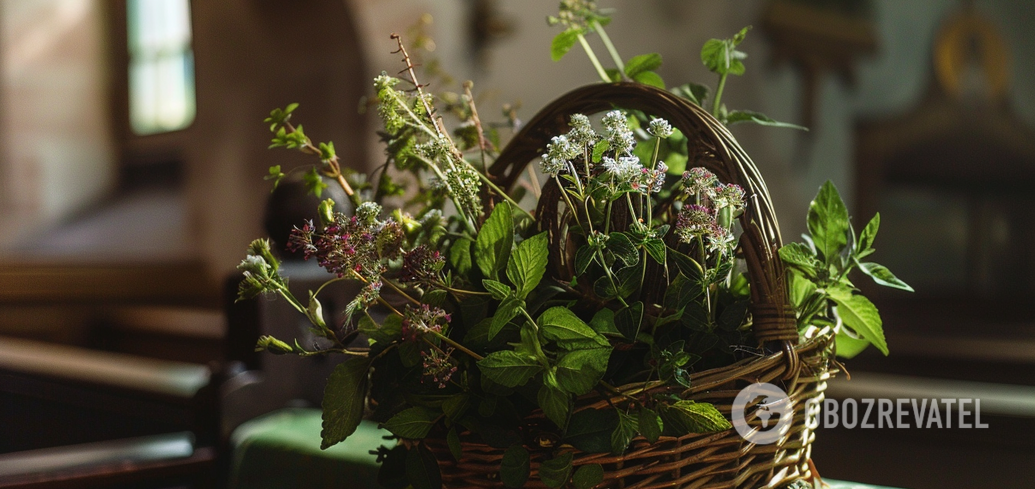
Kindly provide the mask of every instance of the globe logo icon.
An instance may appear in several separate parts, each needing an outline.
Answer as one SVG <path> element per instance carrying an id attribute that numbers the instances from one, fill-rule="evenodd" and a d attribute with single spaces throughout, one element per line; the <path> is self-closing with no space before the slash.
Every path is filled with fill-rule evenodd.
<path id="1" fill-rule="evenodd" d="M 754 383 L 741 390 L 736 397 L 732 406 L 732 424 L 742 438 L 750 442 L 760 445 L 772 444 L 776 442 L 787 433 L 791 422 L 792 406 L 787 394 L 780 388 L 772 384 L 766 383 Z"/>

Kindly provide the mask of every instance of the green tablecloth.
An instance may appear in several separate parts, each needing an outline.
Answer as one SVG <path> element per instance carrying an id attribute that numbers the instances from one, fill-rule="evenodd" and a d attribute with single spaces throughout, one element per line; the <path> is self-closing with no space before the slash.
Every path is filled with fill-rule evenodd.
<path id="1" fill-rule="evenodd" d="M 232 434 L 233 462 L 229 489 L 360 488 L 376 488 L 377 465 L 375 456 L 367 453 L 383 444 L 393 443 L 381 438 L 391 433 L 377 428 L 375 423 L 364 421 L 351 437 L 327 450 L 320 450 L 321 412 L 317 409 L 281 409 L 243 424 Z M 891 489 L 878 486 L 829 480 L 824 480 L 833 489 Z"/>

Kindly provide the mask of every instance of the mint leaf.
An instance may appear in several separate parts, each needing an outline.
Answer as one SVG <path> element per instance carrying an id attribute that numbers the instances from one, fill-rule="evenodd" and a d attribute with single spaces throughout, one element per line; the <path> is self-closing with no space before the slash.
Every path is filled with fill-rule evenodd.
<path id="1" fill-rule="evenodd" d="M 882 321 L 875 305 L 868 299 L 861 295 L 855 294 L 847 287 L 839 285 L 827 289 L 831 299 L 838 305 L 837 312 L 845 324 L 880 350 L 885 356 L 889 353 L 882 326 Z"/>
<path id="2" fill-rule="evenodd" d="M 595 388 L 602 378 L 607 369 L 608 361 L 610 357 L 611 347 L 576 350 L 568 352 L 561 356 L 556 365 L 556 376 L 559 387 L 565 391 L 577 395 L 583 395 Z"/>
<path id="3" fill-rule="evenodd" d="M 520 488 L 524 486 L 528 479 L 530 471 L 530 457 L 528 452 L 524 447 L 519 444 L 513 444 L 505 451 L 500 468 L 500 478 L 504 485 L 509 488 Z"/>
<path id="4" fill-rule="evenodd" d="M 451 267 L 460 275 L 467 275 L 470 271 L 473 265 L 472 261 L 471 250 L 472 241 L 465 238 L 458 238 L 450 247 L 450 254 L 449 258 Z"/>
<path id="5" fill-rule="evenodd" d="M 483 287 L 490 293 L 493 299 L 502 300 L 511 295 L 513 291 L 512 288 L 501 282 L 490 279 L 483 279 L 482 282 Z"/>
<path id="6" fill-rule="evenodd" d="M 700 107 L 708 97 L 710 90 L 707 86 L 693 83 L 687 83 L 671 89 L 672 93 L 687 99 Z"/>
<path id="7" fill-rule="evenodd" d="M 451 454 L 456 462 L 462 459 L 462 446 L 457 431 L 457 427 L 453 426 L 447 434 L 446 441 Z"/>
<path id="8" fill-rule="evenodd" d="M 870 276 L 877 284 L 885 286 L 913 292 L 913 288 L 898 278 L 888 269 L 882 265 L 870 262 L 859 262 L 860 269 L 866 274 Z"/>
<path id="9" fill-rule="evenodd" d="M 551 59 L 555 62 L 563 58 L 567 53 L 575 44 L 578 40 L 578 36 L 581 34 L 581 30 L 574 28 L 569 28 L 553 38 L 550 49 L 551 51 Z"/>
<path id="10" fill-rule="evenodd" d="M 550 420 L 562 430 L 565 426 L 570 408 L 571 396 L 562 390 L 556 378 L 555 369 L 544 371 L 543 380 L 543 385 L 538 392 L 537 398 L 539 406 Z"/>
<path id="11" fill-rule="evenodd" d="M 665 426 L 670 426 L 676 432 L 682 435 L 692 433 L 709 433 L 727 430 L 733 428 L 730 423 L 711 403 L 697 402 L 690 400 L 677 401 L 672 406 L 665 406 L 662 410 Z"/>
<path id="12" fill-rule="evenodd" d="M 827 265 L 832 264 L 834 259 L 847 244 L 847 234 L 849 230 L 849 216 L 845 205 L 833 183 L 828 180 L 824 183 L 816 197 L 810 204 L 807 219 L 807 226 L 815 247 Z"/>
<path id="13" fill-rule="evenodd" d="M 362 418 L 367 387 L 367 375 L 370 364 L 369 358 L 353 357 L 336 366 L 327 381 L 322 404 L 323 418 L 321 435 L 322 439 L 321 449 L 326 449 L 335 444 L 344 440 L 356 430 Z"/>
<path id="14" fill-rule="evenodd" d="M 539 471 L 540 480 L 547 486 L 555 489 L 559 489 L 567 484 L 573 470 L 572 463 L 573 456 L 572 452 L 566 452 L 556 456 L 551 459 L 543 461 L 540 466 Z"/>
<path id="15" fill-rule="evenodd" d="M 536 358 L 508 350 L 491 353 L 476 363 L 484 376 L 498 384 L 508 387 L 517 387 L 526 383 L 543 368 Z"/>
<path id="16" fill-rule="evenodd" d="M 876 213 L 872 219 L 867 224 L 860 235 L 857 249 L 860 251 L 859 259 L 872 249 L 872 246 L 880 224 L 880 214 Z"/>
<path id="17" fill-rule="evenodd" d="M 557 306 L 544 311 L 538 318 L 538 324 L 543 337 L 551 341 L 560 342 L 574 341 L 579 342 L 587 340 L 595 342 L 601 346 L 609 345 L 606 339 L 600 336 L 568 308 Z"/>
<path id="18" fill-rule="evenodd" d="M 864 339 L 859 339 L 850 337 L 843 332 L 839 332 L 835 337 L 836 351 L 837 356 L 847 359 L 853 358 L 867 348 L 870 344 L 870 342 Z"/>
<path id="19" fill-rule="evenodd" d="M 631 78 L 635 79 L 636 75 L 650 71 L 654 71 L 662 65 L 662 56 L 657 53 L 649 53 L 635 56 L 628 61 L 625 66 L 625 74 Z"/>
<path id="20" fill-rule="evenodd" d="M 323 180 L 321 176 L 317 171 L 315 167 L 312 167 L 304 174 L 303 179 L 304 186 L 308 193 L 315 195 L 317 197 L 321 196 L 323 189 L 327 188 L 328 186 Z"/>
<path id="21" fill-rule="evenodd" d="M 524 299 L 539 283 L 545 273 L 548 257 L 548 251 L 547 232 L 542 232 L 527 239 L 518 244 L 509 261 L 506 270 L 507 276 L 516 288 L 518 297 Z"/>
<path id="22" fill-rule="evenodd" d="M 807 245 L 800 243 L 789 243 L 780 248 L 778 252 L 781 259 L 786 263 L 795 266 L 799 268 L 808 275 L 813 277 L 817 275 L 817 270 L 820 266 L 820 262 L 817 260 L 812 251 Z"/>
<path id="23" fill-rule="evenodd" d="M 597 311 L 589 323 L 589 326 L 599 334 L 606 334 L 621 335 L 620 331 L 614 326 L 614 311 L 605 307 Z"/>
<path id="24" fill-rule="evenodd" d="M 629 443 L 636 434 L 638 427 L 638 420 L 636 416 L 628 414 L 619 410 L 617 413 L 619 418 L 619 422 L 611 436 L 611 453 L 616 455 L 624 453 Z"/>
<path id="25" fill-rule="evenodd" d="M 589 453 L 609 453 L 611 449 L 611 435 L 618 422 L 616 411 L 612 409 L 586 409 L 572 415 L 564 440 L 577 449 Z"/>
<path id="26" fill-rule="evenodd" d="M 650 71 L 644 71 L 631 78 L 636 81 L 644 85 L 648 85 L 662 89 L 666 88 L 664 81 L 656 72 Z"/>
<path id="27" fill-rule="evenodd" d="M 425 407 L 416 406 L 402 411 L 388 419 L 383 425 L 383 427 L 397 436 L 408 439 L 423 439 L 430 431 L 439 415 L 436 411 Z"/>
<path id="28" fill-rule="evenodd" d="M 513 217 L 509 203 L 501 202 L 495 206 L 491 215 L 484 223 L 476 238 L 474 245 L 474 259 L 485 278 L 499 279 L 499 270 L 504 268 L 508 262 L 513 244 Z"/>
<path id="29" fill-rule="evenodd" d="M 598 464 L 581 465 L 575 472 L 573 476 L 573 482 L 575 489 L 590 489 L 603 482 L 604 472 L 602 465 Z"/>
<path id="30" fill-rule="evenodd" d="M 808 131 L 807 127 L 794 124 L 776 121 L 762 113 L 748 110 L 736 110 L 727 112 L 726 125 L 732 125 L 740 123 L 753 123 L 765 126 L 796 129 Z"/>
<path id="31" fill-rule="evenodd" d="M 660 416 L 654 411 L 644 407 L 640 412 L 638 418 L 638 427 L 639 431 L 649 443 L 655 443 L 659 438 L 663 430 L 663 422 Z"/>
<path id="32" fill-rule="evenodd" d="M 497 309 L 496 314 L 493 316 L 488 335 L 489 340 L 493 339 L 513 318 L 517 316 L 525 305 L 524 301 L 512 295 L 506 297 Z"/>
<path id="33" fill-rule="evenodd" d="M 424 444 L 420 444 L 410 449 L 406 456 L 405 467 L 407 478 L 414 489 L 440 489 L 442 485 L 440 469 L 436 458 Z"/>
<path id="34" fill-rule="evenodd" d="M 806 300 L 816 291 L 817 287 L 815 283 L 808 279 L 800 275 L 800 273 L 795 271 L 790 271 L 789 274 L 790 284 L 789 284 L 791 304 L 798 310 L 804 305 Z"/>

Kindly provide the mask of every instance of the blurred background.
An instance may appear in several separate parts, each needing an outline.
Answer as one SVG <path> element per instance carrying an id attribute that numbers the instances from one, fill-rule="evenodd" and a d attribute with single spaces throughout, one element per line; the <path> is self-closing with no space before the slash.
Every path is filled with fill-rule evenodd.
<path id="1" fill-rule="evenodd" d="M 0 453 L 168 433 L 190 432 L 194 452 L 176 474 L 198 474 L 217 464 L 233 412 L 226 413 L 224 378 L 241 369 L 261 368 L 261 360 L 250 352 L 259 313 L 231 306 L 234 269 L 252 238 L 264 236 L 269 184 L 262 179 L 270 165 L 290 167 L 310 162 L 300 154 L 267 150 L 268 134 L 262 120 L 272 108 L 300 102 L 295 117 L 315 140 L 332 140 L 347 166 L 364 172 L 383 162 L 374 131 L 380 121 L 363 109 L 375 75 L 402 69 L 389 33 L 431 37 L 420 52 L 425 63 L 453 76 L 431 88 L 458 90 L 460 80 L 473 80 L 482 119 L 504 121 L 501 106 L 511 103 L 522 120 L 570 89 L 597 81 L 593 67 L 577 48 L 561 61 L 551 63 L 549 45 L 558 30 L 544 21 L 558 6 L 556 0 L 222 0 L 0 0 L 0 396 Z M 819 430 L 813 457 L 824 476 L 904 487 L 1027 487 L 1035 477 L 1035 151 L 1035 8 L 1028 0 L 743 0 L 611 0 L 598 3 L 618 11 L 607 31 L 624 57 L 659 51 L 665 61 L 659 72 L 668 85 L 717 82 L 700 62 L 699 49 L 708 38 L 725 38 L 748 24 L 746 75 L 729 79 L 723 100 L 732 109 L 749 109 L 811 128 L 808 132 L 743 125 L 732 130 L 766 177 L 787 242 L 804 232 L 807 205 L 825 179 L 837 184 L 859 228 L 879 209 L 883 220 L 875 257 L 918 291 L 914 294 L 869 290 L 882 311 L 891 357 L 869 352 L 844 364 L 855 380 L 831 384 L 834 398 L 981 397 L 986 430 Z M 275 197 L 309 205 L 287 191 Z"/>

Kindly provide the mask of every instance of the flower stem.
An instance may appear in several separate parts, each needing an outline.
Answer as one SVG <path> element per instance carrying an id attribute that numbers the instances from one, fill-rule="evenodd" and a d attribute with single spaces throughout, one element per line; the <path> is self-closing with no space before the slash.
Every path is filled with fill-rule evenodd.
<path id="1" fill-rule="evenodd" d="M 465 353 L 473 358 L 477 361 L 480 361 L 484 359 L 484 357 L 474 352 L 437 331 L 429 330 L 428 332 L 443 341 L 452 346 L 458 350 Z"/>
<path id="2" fill-rule="evenodd" d="M 627 78 L 625 74 L 625 66 L 619 54 L 603 28 L 595 19 L 591 24 L 591 26 L 599 35 L 609 53 L 616 65 L 623 79 Z"/>
<path id="3" fill-rule="evenodd" d="M 609 83 L 612 81 L 600 63 L 588 42 L 582 33 L 578 33 L 578 39 L 584 50 L 604 83 Z"/>
<path id="4" fill-rule="evenodd" d="M 719 112 L 720 104 L 724 89 L 725 84 L 728 74 L 721 74 L 719 81 L 713 101 L 712 115 L 717 118 L 719 117 Z"/>

